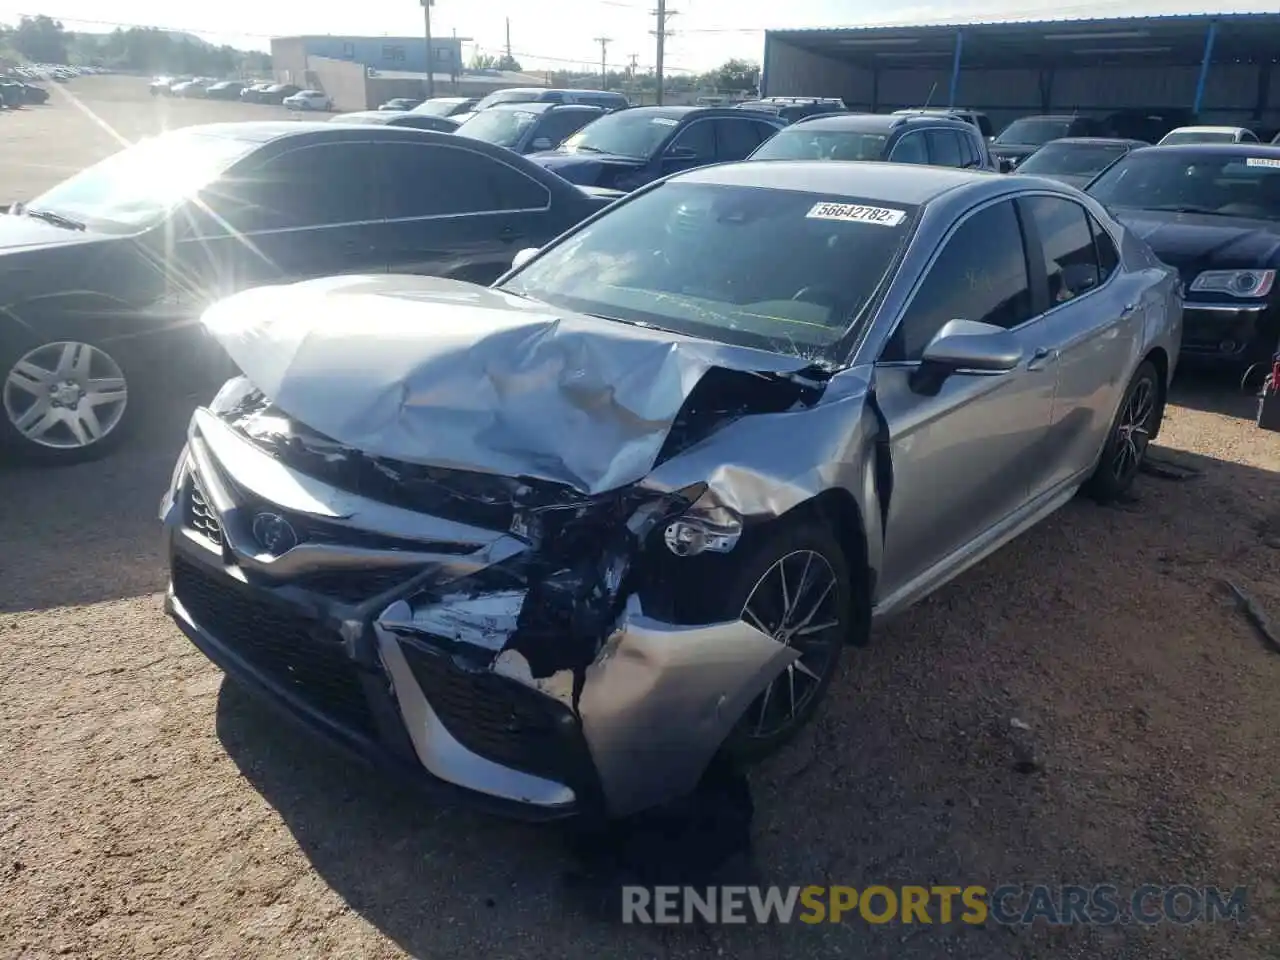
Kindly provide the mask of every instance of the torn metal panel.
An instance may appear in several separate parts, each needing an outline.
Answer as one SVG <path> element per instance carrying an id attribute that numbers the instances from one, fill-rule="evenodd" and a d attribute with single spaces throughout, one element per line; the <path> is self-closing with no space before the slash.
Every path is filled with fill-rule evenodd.
<path id="1" fill-rule="evenodd" d="M 611 816 L 624 816 L 690 792 L 710 760 L 754 698 L 798 656 L 797 652 L 740 620 L 700 626 L 679 626 L 646 618 L 634 599 L 599 657 L 588 669 L 578 706 L 584 735 L 598 772 Z"/>
<path id="2" fill-rule="evenodd" d="M 787 376 L 812 366 L 808 360 L 673 335 L 669 332 L 563 312 L 502 292 L 438 278 L 393 276 L 336 278 L 245 291 L 211 307 L 202 320 L 247 377 L 281 409 L 326 436 L 374 456 L 449 468 L 549 480 L 591 495 L 638 481 L 652 468 L 681 409 L 706 373 L 715 369 Z"/>
<path id="3" fill-rule="evenodd" d="M 414 631 L 496 652 L 501 650 L 516 627 L 528 590 L 505 590 L 485 595 L 448 594 L 436 602 L 413 607 L 410 616 L 404 620 L 398 620 L 386 613 L 379 620 L 384 626 L 394 631 Z"/>

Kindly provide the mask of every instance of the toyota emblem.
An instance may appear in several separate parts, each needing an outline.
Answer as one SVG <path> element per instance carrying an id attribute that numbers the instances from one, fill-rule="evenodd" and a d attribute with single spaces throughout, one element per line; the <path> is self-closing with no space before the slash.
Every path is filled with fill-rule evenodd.
<path id="1" fill-rule="evenodd" d="M 271 513 L 261 513 L 254 517 L 252 525 L 252 533 L 259 544 L 269 553 L 276 556 L 286 553 L 298 544 L 298 536 L 291 524 L 284 517 Z"/>

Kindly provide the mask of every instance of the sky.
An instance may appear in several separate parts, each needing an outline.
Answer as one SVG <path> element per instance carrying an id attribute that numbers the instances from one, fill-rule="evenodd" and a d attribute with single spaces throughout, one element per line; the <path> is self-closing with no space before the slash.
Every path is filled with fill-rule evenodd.
<path id="1" fill-rule="evenodd" d="M 1123 6 L 1100 0 L 994 0 L 919 0 L 895 7 L 869 0 L 667 0 L 669 8 L 679 12 L 669 20 L 668 71 L 705 71 L 734 56 L 760 61 L 765 28 L 832 27 L 908 22 L 957 22 L 977 20 L 1080 18 L 1155 13 L 1227 12 L 1220 0 L 1132 0 Z M 62 20 L 69 30 L 106 31 L 118 25 L 155 26 L 191 32 L 215 43 L 228 43 L 245 49 L 269 49 L 269 37 L 303 33 L 372 36 L 419 36 L 424 30 L 419 0 L 364 0 L 351 6 L 300 0 L 221 0 L 203 5 L 143 0 L 0 0 L 0 22 L 16 22 L 21 14 L 43 13 Z M 511 48 L 526 69 L 599 69 L 601 37 L 608 37 L 607 58 L 610 68 L 622 68 L 634 53 L 641 69 L 653 64 L 655 39 L 647 32 L 656 28 L 652 0 L 437 0 L 432 10 L 433 33 L 473 38 L 464 45 L 464 54 L 502 52 L 506 19 L 510 18 Z M 1262 0 L 1230 3 L 1231 11 L 1264 12 L 1268 4 Z"/>

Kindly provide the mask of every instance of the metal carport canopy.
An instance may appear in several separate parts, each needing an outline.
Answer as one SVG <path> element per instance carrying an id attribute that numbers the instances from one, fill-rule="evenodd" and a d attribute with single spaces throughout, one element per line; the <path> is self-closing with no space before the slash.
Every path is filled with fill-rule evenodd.
<path id="1" fill-rule="evenodd" d="M 1042 75 L 1048 71 L 1129 67 L 1148 71 L 1172 68 L 1191 68 L 1194 88 L 1180 105 L 1198 110 L 1214 65 L 1248 66 L 1255 68 L 1259 103 L 1250 105 L 1258 113 L 1266 106 L 1271 64 L 1280 59 L 1280 12 L 1259 7 L 1259 11 L 1053 18 L 1053 8 L 1041 8 L 1033 13 L 989 19 L 957 17 L 946 23 L 885 23 L 855 27 L 767 31 L 763 95 L 810 95 L 786 82 L 786 56 L 790 51 L 855 68 L 876 79 L 887 70 L 927 73 L 939 79 L 933 104 L 981 107 L 964 91 L 965 76 L 974 72 L 1023 70 Z M 835 95 L 824 89 L 811 95 Z M 1137 12 L 1141 6 L 1130 5 L 1124 9 Z M 1118 9 L 1098 6 L 1099 13 Z M 1064 13 L 1082 8 L 1063 6 Z"/>

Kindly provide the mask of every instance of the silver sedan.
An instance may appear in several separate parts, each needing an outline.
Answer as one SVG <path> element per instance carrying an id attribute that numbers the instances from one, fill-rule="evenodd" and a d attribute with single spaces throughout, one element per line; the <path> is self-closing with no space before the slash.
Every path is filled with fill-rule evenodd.
<path id="1" fill-rule="evenodd" d="M 214 662 L 322 733 L 419 781 L 520 816 L 550 818 L 591 811 L 623 816 L 687 793 L 719 750 L 751 759 L 777 748 L 810 718 L 830 684 L 844 646 L 865 642 L 875 619 L 906 608 L 1060 507 L 1082 488 L 1103 500 L 1124 494 L 1159 426 L 1178 355 L 1182 309 L 1177 276 L 1090 198 L 1051 181 L 901 165 L 770 162 L 702 168 L 638 191 L 518 263 L 493 289 L 419 276 L 344 277 L 248 291 L 214 306 L 203 321 L 244 373 L 195 416 L 163 508 L 172 561 L 169 613 Z"/>

